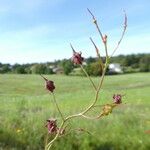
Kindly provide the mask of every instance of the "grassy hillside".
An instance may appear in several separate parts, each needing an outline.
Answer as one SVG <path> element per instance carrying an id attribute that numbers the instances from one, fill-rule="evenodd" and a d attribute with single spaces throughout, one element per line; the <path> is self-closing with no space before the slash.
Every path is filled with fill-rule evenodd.
<path id="1" fill-rule="evenodd" d="M 89 135 L 86 133 L 74 132 L 58 140 L 52 149 L 63 150 L 124 150 L 128 149 L 135 150 L 150 150 L 150 134 L 146 134 L 145 131 L 150 130 L 150 73 L 138 73 L 134 74 L 111 76 L 106 76 L 104 84 L 98 104 L 99 103 L 112 103 L 112 94 L 117 93 L 125 94 L 122 105 L 116 109 L 112 114 L 100 120 L 93 121 L 87 120 L 76 119 L 69 124 L 74 128 L 83 128 L 91 132 L 94 135 Z M 56 117 L 59 121 L 59 116 L 53 104 L 52 98 L 44 88 L 44 82 L 39 75 L 0 75 L 0 149 L 5 150 L 20 150 L 24 149 L 29 150 L 37 150 L 44 149 L 44 140 L 46 136 L 47 130 L 45 127 L 45 120 L 52 117 Z M 65 115 L 74 113 L 84 109 L 92 100 L 94 96 L 94 92 L 86 77 L 72 77 L 55 75 L 47 76 L 47 77 L 55 82 L 56 88 L 56 97 L 60 106 L 60 107 Z M 93 78 L 94 82 L 98 83 L 99 78 Z M 100 113 L 99 108 L 94 113 Z"/>

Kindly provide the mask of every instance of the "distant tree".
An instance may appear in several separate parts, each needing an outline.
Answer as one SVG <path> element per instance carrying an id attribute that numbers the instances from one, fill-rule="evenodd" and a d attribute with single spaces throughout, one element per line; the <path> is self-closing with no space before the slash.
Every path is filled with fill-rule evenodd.
<path id="1" fill-rule="evenodd" d="M 69 60 L 65 59 L 61 61 L 60 66 L 62 66 L 64 73 L 64 74 L 69 75 L 69 72 L 70 74 L 73 69 L 73 63 Z"/>
<path id="2" fill-rule="evenodd" d="M 45 74 L 54 74 L 53 70 L 47 66 L 47 70 L 46 68 Z"/>
<path id="3" fill-rule="evenodd" d="M 0 66 L 1 70 L 0 68 L 0 73 L 7 73 L 11 72 L 11 65 L 9 64 L 1 64 L 1 68 Z"/>
<path id="4" fill-rule="evenodd" d="M 31 73 L 34 74 L 46 74 L 47 70 L 47 66 L 44 64 L 34 64 L 31 68 Z"/>
<path id="5" fill-rule="evenodd" d="M 124 66 L 131 66 L 133 64 L 135 56 L 134 58 L 134 55 L 127 55 L 124 60 L 123 65 Z"/>
<path id="6" fill-rule="evenodd" d="M 50 68 L 49 67 L 47 64 L 33 64 L 30 68 L 29 72 L 33 74 L 53 74 L 53 70 Z M 29 68 L 28 67 L 28 69 L 29 69 Z"/>
<path id="7" fill-rule="evenodd" d="M 26 73 L 25 69 L 25 65 L 15 64 L 12 66 L 12 72 L 14 73 L 21 74 L 25 74 Z"/>
<path id="8" fill-rule="evenodd" d="M 150 71 L 150 55 L 145 55 L 147 56 L 142 57 L 140 61 L 140 71 L 145 72 L 146 72 Z"/>
<path id="9" fill-rule="evenodd" d="M 15 71 L 17 71 L 14 73 L 21 74 L 25 74 L 26 73 L 25 70 L 24 66 L 21 65 L 17 67 Z"/>
<path id="10" fill-rule="evenodd" d="M 93 76 L 97 76 L 101 75 L 102 71 L 101 67 L 99 62 L 95 62 L 88 64 L 85 68 L 88 74 Z"/>
<path id="11" fill-rule="evenodd" d="M 26 66 L 24 70 L 26 72 L 24 73 L 31 74 L 32 73 L 31 68 L 31 66 Z"/>
<path id="12" fill-rule="evenodd" d="M 96 59 L 92 57 L 90 57 L 86 59 L 86 63 L 89 64 L 97 61 L 96 60 Z"/>

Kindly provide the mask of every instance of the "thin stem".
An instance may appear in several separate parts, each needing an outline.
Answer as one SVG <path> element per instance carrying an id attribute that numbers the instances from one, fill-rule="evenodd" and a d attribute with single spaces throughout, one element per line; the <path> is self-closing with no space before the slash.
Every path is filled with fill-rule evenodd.
<path id="1" fill-rule="evenodd" d="M 82 115 L 81 113 L 77 114 L 68 116 L 65 120 L 65 122 L 73 118 L 78 117 Z"/>
<path id="2" fill-rule="evenodd" d="M 96 27 L 101 38 L 103 43 L 104 43 L 105 51 L 106 53 L 106 57 L 108 57 L 107 45 L 106 42 L 104 42 L 103 36 L 98 24 L 96 18 L 95 17 L 89 9 L 87 9 L 89 13 L 90 13 L 93 18 L 93 21 Z"/>
<path id="3" fill-rule="evenodd" d="M 45 143 L 45 150 L 46 150 L 46 147 L 48 139 L 48 134 L 47 132 Z"/>
<path id="4" fill-rule="evenodd" d="M 126 12 L 124 10 L 125 15 L 124 13 L 124 24 L 123 33 L 122 31 L 121 37 L 117 44 L 117 45 L 113 51 L 110 57 L 111 58 L 119 47 L 120 44 L 125 34 L 127 26 L 127 19 Z"/>
<path id="5" fill-rule="evenodd" d="M 82 118 L 83 117 L 87 119 L 93 120 L 98 119 L 103 116 L 103 113 L 99 114 L 98 116 L 94 117 L 90 117 L 82 114 Z"/>
<path id="6" fill-rule="evenodd" d="M 69 116 L 63 120 L 61 124 L 58 132 L 52 141 L 49 142 L 46 147 L 47 149 L 47 150 L 51 149 L 50 148 L 54 142 L 55 141 L 56 141 L 60 134 L 60 132 L 64 125 L 66 121 L 67 121 L 73 118 L 81 116 L 81 114 L 77 114 Z"/>
<path id="7" fill-rule="evenodd" d="M 59 111 L 61 115 L 63 120 L 60 127 L 58 132 L 52 141 L 51 141 L 47 144 L 46 149 L 49 150 L 52 145 L 54 142 L 55 141 L 56 141 L 60 134 L 60 132 L 64 125 L 66 121 L 67 121 L 76 117 L 80 117 L 81 116 L 85 118 L 89 119 L 88 117 L 84 115 L 84 114 L 92 108 L 95 104 L 97 102 L 100 89 L 101 89 L 105 74 L 107 66 L 107 57 L 106 59 L 105 67 L 104 69 L 101 80 L 100 79 L 100 83 L 96 91 L 95 99 L 94 101 L 86 110 L 81 113 L 69 116 L 68 117 L 64 119 L 60 110 L 57 104 L 54 94 L 53 93 L 54 100 L 58 110 L 59 110 Z M 97 118 L 97 119 L 101 117 L 102 115 L 101 113 Z"/>
<path id="8" fill-rule="evenodd" d="M 89 111 L 95 104 L 97 102 L 99 94 L 99 92 L 101 88 L 103 83 L 106 70 L 107 66 L 107 62 L 105 65 L 105 68 L 104 68 L 102 76 L 98 87 L 96 92 L 95 99 L 92 104 L 81 113 L 82 115 Z"/>
<path id="9" fill-rule="evenodd" d="M 91 78 L 83 67 L 84 66 L 80 65 L 81 68 L 86 75 L 90 81 L 96 92 L 97 89 L 94 83 Z"/>
<path id="10" fill-rule="evenodd" d="M 46 150 L 49 150 L 54 142 L 56 141 L 60 134 L 60 132 L 63 127 L 65 123 L 66 122 L 71 119 L 76 118 L 74 117 L 79 117 L 79 116 L 83 117 L 87 119 L 99 119 L 102 115 L 102 113 L 96 117 L 94 118 L 95 117 L 92 118 L 84 115 L 80 113 L 78 114 L 77 114 L 69 116 L 63 120 L 60 127 L 58 132 L 52 141 L 49 142 L 46 146 Z"/>
<path id="11" fill-rule="evenodd" d="M 62 122 L 57 133 L 52 141 L 51 141 L 47 144 L 46 149 L 49 150 L 52 145 L 57 139 L 61 134 L 61 130 L 64 126 L 67 121 L 72 119 L 76 117 L 82 117 L 88 119 L 98 119 L 103 116 L 103 113 L 101 113 L 97 116 L 95 117 L 91 117 L 84 115 L 94 107 L 98 107 L 100 105 L 95 105 L 98 99 L 100 90 L 101 90 L 103 83 L 106 71 L 109 61 L 110 57 L 108 56 L 107 45 L 107 36 L 105 40 L 102 34 L 102 33 L 97 23 L 97 21 L 94 16 L 88 8 L 89 13 L 92 15 L 94 23 L 95 24 L 98 31 L 103 42 L 105 48 L 106 56 L 106 60 L 104 65 L 103 63 L 100 56 L 99 51 L 96 45 L 90 37 L 90 39 L 92 42 L 96 50 L 97 54 L 101 61 L 101 66 L 103 67 L 102 72 L 102 77 L 100 79 L 98 87 L 97 88 L 91 78 L 83 67 L 84 66 L 80 65 L 81 68 L 86 75 L 90 81 L 96 92 L 94 101 L 93 101 L 91 105 L 88 106 L 85 110 L 80 113 L 68 116 L 69 117 L 64 118 L 60 110 L 56 100 L 55 97 L 54 92 L 53 95 L 54 102 L 62 118 Z M 121 38 L 118 43 L 118 44 L 113 53 L 114 53 L 119 46 L 119 45 L 122 40 L 126 29 L 127 23 L 127 18 L 125 13 L 125 23 L 124 30 L 122 34 Z M 71 44 L 70 44 L 73 51 L 75 52 L 75 51 Z"/>
<path id="12" fill-rule="evenodd" d="M 91 78 L 83 67 L 82 64 L 80 66 L 83 71 L 86 75 L 92 84 L 96 92 L 97 89 L 94 83 Z M 75 51 L 75 50 L 71 44 L 70 45 L 72 49 L 74 53 Z"/>
<path id="13" fill-rule="evenodd" d="M 105 51 L 107 60 L 109 57 L 107 47 L 107 40 L 105 44 L 104 42 Z"/>
<path id="14" fill-rule="evenodd" d="M 59 113 L 63 121 L 64 121 L 64 118 L 62 112 L 61 112 L 57 102 L 55 96 L 56 95 L 52 92 L 54 102 Z"/>
<path id="15" fill-rule="evenodd" d="M 93 18 L 93 21 L 96 26 L 97 29 L 99 33 L 102 40 L 103 40 L 103 36 L 101 31 L 97 23 L 97 21 L 95 17 L 89 9 L 87 7 L 88 12 L 90 13 Z"/>
<path id="16" fill-rule="evenodd" d="M 46 147 L 47 150 L 49 150 L 53 143 L 56 141 L 60 134 L 60 132 L 64 125 L 65 121 L 63 120 L 57 134 L 56 135 L 53 140 L 48 143 Z"/>
<path id="17" fill-rule="evenodd" d="M 103 65 L 104 65 L 102 60 L 100 54 L 99 50 L 92 38 L 90 36 L 90 39 L 95 48 L 97 55 L 100 61 L 100 64 L 103 70 Z"/>

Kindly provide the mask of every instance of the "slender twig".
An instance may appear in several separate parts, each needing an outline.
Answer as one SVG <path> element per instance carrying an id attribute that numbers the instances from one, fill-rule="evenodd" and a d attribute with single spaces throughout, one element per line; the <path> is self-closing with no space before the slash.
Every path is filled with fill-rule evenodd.
<path id="1" fill-rule="evenodd" d="M 45 150 L 48 150 L 46 148 L 48 141 L 48 134 L 50 133 L 47 133 L 45 141 Z"/>
<path id="2" fill-rule="evenodd" d="M 116 51 L 119 47 L 120 44 L 125 34 L 127 27 L 127 16 L 125 10 L 124 13 L 124 26 L 123 31 L 121 35 L 121 37 L 117 44 L 117 45 L 110 56 L 111 58 L 113 56 Z"/>
<path id="3" fill-rule="evenodd" d="M 59 113 L 63 121 L 64 119 L 62 112 L 61 112 L 57 102 L 55 96 L 56 95 L 52 92 L 54 102 Z"/>
<path id="4" fill-rule="evenodd" d="M 86 71 L 82 65 L 80 65 L 81 68 L 90 81 L 92 85 L 96 92 L 97 89 L 94 83 L 91 78 Z"/>
<path id="5" fill-rule="evenodd" d="M 104 38 L 102 33 L 97 22 L 96 18 L 95 17 L 89 9 L 87 7 L 88 12 L 90 13 L 93 18 L 93 21 L 96 27 L 101 38 L 103 43 L 104 43 L 105 50 L 106 56 L 107 58 L 108 56 L 107 46 L 107 42 L 108 41 L 104 42 Z"/>
<path id="6" fill-rule="evenodd" d="M 104 78 L 105 75 L 108 62 L 109 57 L 108 59 L 107 46 L 107 42 L 105 43 L 103 42 L 105 46 L 106 55 L 106 59 L 105 66 L 104 70 L 101 71 L 103 71 L 101 80 L 100 81 L 98 88 L 95 88 L 95 86 L 93 82 L 90 77 L 86 71 L 86 69 L 85 71 L 82 65 L 80 65 L 80 66 L 86 75 L 89 79 L 96 91 L 95 99 L 92 104 L 81 113 L 82 115 L 89 111 L 95 104 L 97 102 L 99 94 L 99 91 L 102 86 Z M 95 23 L 99 31 L 100 35 L 102 35 L 97 23 L 94 16 L 89 9 L 88 10 L 93 17 L 94 21 L 95 20 L 94 24 Z M 75 51 L 72 45 L 70 44 L 73 51 Z M 102 39 L 103 41 L 103 36 Z M 96 46 L 95 44 L 94 46 Z"/>
<path id="7" fill-rule="evenodd" d="M 106 60 L 104 65 L 100 57 L 99 50 L 94 42 L 91 37 L 90 39 L 94 46 L 96 50 L 97 54 L 101 61 L 101 65 L 103 65 L 102 74 L 102 78 L 101 76 L 97 89 L 94 83 L 86 71 L 83 67 L 84 66 L 80 65 L 81 68 L 89 79 L 93 86 L 96 92 L 95 94 L 95 98 L 93 102 L 86 108 L 85 109 L 85 110 L 80 113 L 78 113 L 73 115 L 67 116 L 69 117 L 64 118 L 60 110 L 56 100 L 55 97 L 54 92 L 53 94 L 53 98 L 56 106 L 62 118 L 62 122 L 57 133 L 53 139 L 53 140 L 49 142 L 46 146 L 46 149 L 49 150 L 53 143 L 58 139 L 59 135 L 61 135 L 61 130 L 64 126 L 67 121 L 77 117 L 82 117 L 86 119 L 98 119 L 102 117 L 104 115 L 103 112 L 98 115 L 99 116 L 94 117 L 90 117 L 86 115 L 85 114 L 90 111 L 93 107 L 97 107 L 106 106 L 104 105 L 95 105 L 98 100 L 99 96 L 99 93 L 102 87 L 104 79 L 108 64 L 109 64 L 109 58 L 107 50 L 107 37 L 105 37 L 105 41 L 99 27 L 96 20 L 94 16 L 88 8 L 89 13 L 92 15 L 93 19 L 94 22 L 102 40 L 105 48 L 106 56 Z M 125 24 L 123 33 L 114 52 L 115 52 L 123 38 L 127 25 L 127 18 L 125 13 Z M 70 45 L 72 49 L 74 53 L 75 51 L 75 50 L 71 44 Z M 42 74 L 41 76 L 43 77 Z M 44 79 L 46 79 L 45 77 Z M 115 105 L 114 106 L 115 108 Z"/>
<path id="8" fill-rule="evenodd" d="M 102 85 L 104 78 L 106 68 L 105 68 L 103 72 L 101 80 L 99 85 L 97 89 L 97 92 L 96 93 L 94 102 L 87 108 L 86 107 L 85 111 L 81 112 L 81 113 L 69 116 L 65 118 L 62 122 L 58 132 L 52 141 L 49 142 L 46 147 L 47 149 L 48 150 L 49 150 L 52 145 L 53 144 L 56 139 L 57 141 L 57 139 L 59 136 L 60 135 L 60 131 L 63 127 L 65 123 L 65 122 L 76 117 L 80 117 L 81 116 L 85 118 L 85 115 L 83 115 L 87 112 L 94 106 L 98 99 L 99 91 L 102 86 Z M 106 65 L 104 66 L 106 67 Z"/>
<path id="9" fill-rule="evenodd" d="M 97 55 L 101 60 L 101 58 L 100 53 L 98 48 L 92 38 L 90 36 L 90 39 L 95 48 Z"/>
<path id="10" fill-rule="evenodd" d="M 40 76 L 46 81 L 49 79 L 46 79 L 41 73 Z"/>
<path id="11" fill-rule="evenodd" d="M 72 47 L 73 52 L 76 52 L 71 43 L 70 44 L 71 49 Z"/>
<path id="12" fill-rule="evenodd" d="M 62 122 L 59 128 L 59 131 L 58 132 L 52 141 L 49 142 L 46 147 L 47 149 L 48 150 L 49 150 L 52 145 L 54 142 L 55 141 L 56 141 L 60 134 L 61 130 L 67 121 L 73 118 L 81 116 L 80 112 L 79 114 L 71 115 L 65 118 Z"/>
<path id="13" fill-rule="evenodd" d="M 106 59 L 108 60 L 109 58 L 107 47 L 107 42 L 108 41 L 104 42 L 105 51 L 106 55 Z"/>
<path id="14" fill-rule="evenodd" d="M 99 114 L 98 116 L 94 117 L 90 117 L 83 114 L 82 113 L 82 117 L 83 117 L 87 119 L 94 120 L 98 119 L 103 116 L 103 113 Z"/>
<path id="15" fill-rule="evenodd" d="M 99 33 L 102 40 L 103 42 L 103 36 L 101 31 L 97 23 L 97 21 L 95 17 L 89 9 L 87 7 L 88 12 L 90 13 L 93 18 L 93 21 L 96 26 L 97 29 Z"/>
<path id="16" fill-rule="evenodd" d="M 51 141 L 47 144 L 46 149 L 49 150 L 54 142 L 55 141 L 56 141 L 60 134 L 62 128 L 63 128 L 65 121 L 63 120 L 58 131 L 58 132 L 52 141 Z"/>
<path id="17" fill-rule="evenodd" d="M 106 70 L 106 64 L 101 78 L 101 79 L 98 87 L 95 95 L 95 99 L 90 106 L 85 109 L 82 113 L 83 114 L 87 113 L 96 103 L 98 99 L 99 95 L 99 92 L 101 88 L 103 83 Z"/>
<path id="18" fill-rule="evenodd" d="M 86 71 L 82 65 L 82 63 L 80 66 L 83 71 L 86 75 L 90 81 L 92 85 L 96 92 L 97 89 L 94 83 L 91 78 Z M 70 42 L 71 49 L 72 47 L 73 52 L 76 52 L 71 43 Z"/>
<path id="19" fill-rule="evenodd" d="M 100 61 L 100 64 L 103 70 L 103 65 L 104 65 L 102 60 L 100 54 L 99 50 L 92 38 L 90 36 L 90 39 L 95 48 L 97 55 Z"/>

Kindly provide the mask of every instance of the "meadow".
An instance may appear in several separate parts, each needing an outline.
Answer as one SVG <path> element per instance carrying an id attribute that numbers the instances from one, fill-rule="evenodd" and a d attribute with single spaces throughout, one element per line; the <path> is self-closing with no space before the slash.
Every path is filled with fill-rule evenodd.
<path id="1" fill-rule="evenodd" d="M 150 73 L 134 73 L 136 74 L 131 74 L 111 76 L 106 76 L 103 87 L 101 91 L 98 103 L 101 104 L 112 103 L 112 95 L 116 93 L 126 94 L 123 98 L 123 103 L 118 107 L 113 110 L 113 113 L 99 120 L 94 121 L 77 118 L 70 122 L 69 126 L 75 129 L 80 128 L 80 127 L 91 132 L 91 134 L 79 132 L 80 131 L 73 132 L 63 137 L 59 138 L 53 146 L 52 150 L 136 150 L 150 150 L 150 134 L 145 131 L 150 130 Z M 5 74 L 0 76 L 0 150 L 43 150 L 47 133 L 47 129 L 45 127 L 46 119 L 53 117 L 58 118 L 58 125 L 60 117 L 53 104 L 52 97 L 45 89 L 43 79 L 38 75 L 21 75 Z M 47 78 L 54 81 L 56 86 L 55 95 L 56 93 L 56 98 L 64 115 L 73 114 L 82 110 L 91 103 L 95 94 L 87 78 L 85 77 L 81 77 L 57 75 L 46 75 Z M 100 107 L 93 111 L 96 114 L 100 113 Z M 99 78 L 93 77 L 93 82 L 98 83 Z"/>

